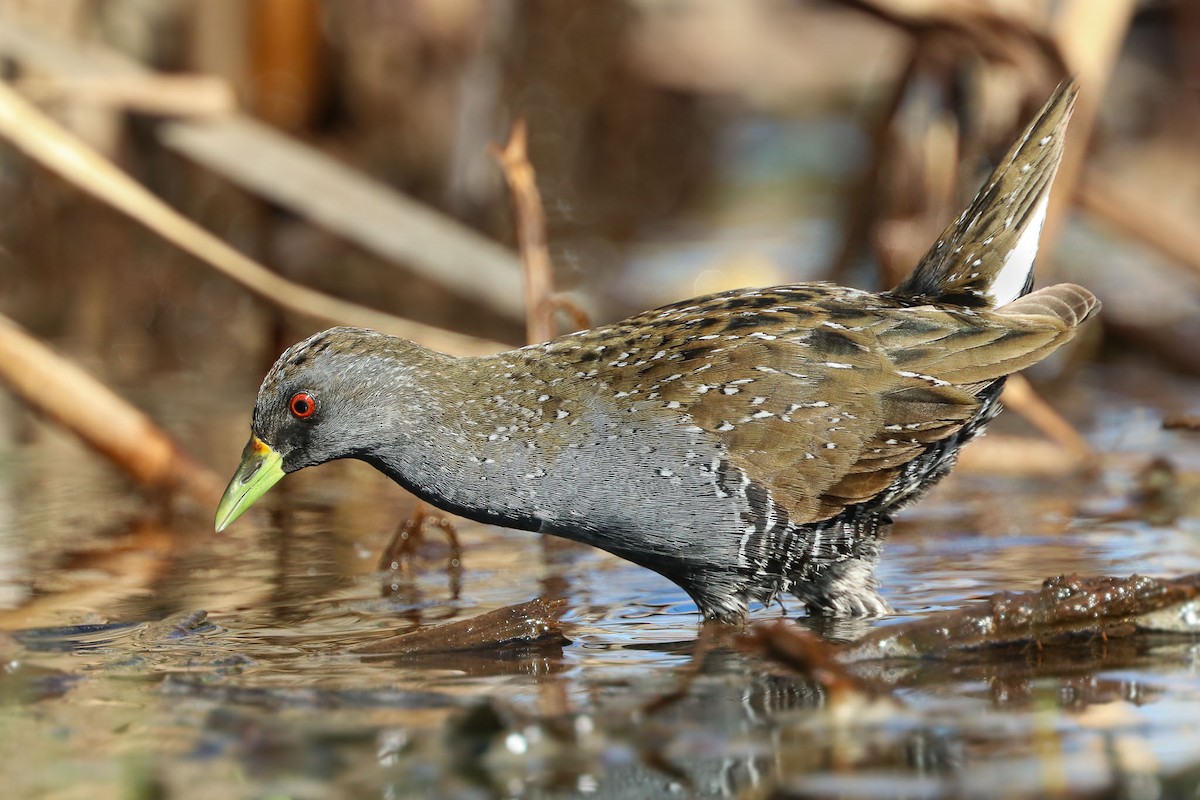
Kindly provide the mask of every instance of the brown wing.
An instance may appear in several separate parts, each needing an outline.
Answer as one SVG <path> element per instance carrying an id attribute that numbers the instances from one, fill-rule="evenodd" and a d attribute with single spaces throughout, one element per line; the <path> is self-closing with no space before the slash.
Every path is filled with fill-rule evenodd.
<path id="1" fill-rule="evenodd" d="M 872 326 L 881 350 L 892 366 L 892 375 L 902 380 L 881 387 L 882 423 L 863 448 L 862 455 L 842 479 L 822 496 L 823 511 L 836 513 L 846 505 L 866 501 L 888 487 L 904 465 L 931 444 L 957 433 L 979 410 L 978 393 L 995 380 L 1032 365 L 1072 338 L 1076 327 L 1100 306 L 1095 297 L 1080 287 L 1064 284 L 1037 291 L 994 313 L 950 312 L 928 308 L 907 309 L 886 315 Z"/>
<path id="2" fill-rule="evenodd" d="M 1059 300 L 1024 300 L 1009 313 L 938 310 L 930 307 L 902 308 L 842 296 L 830 289 L 827 296 L 802 308 L 738 312 L 689 335 L 668 361 L 642 370 L 640 385 L 653 388 L 651 397 L 722 439 L 733 463 L 771 494 L 797 525 L 829 518 L 851 504 L 865 502 L 890 486 L 904 466 L 931 444 L 954 434 L 980 410 L 979 390 L 993 381 L 1036 362 L 1072 336 L 1074 326 L 1085 314 L 1064 312 L 1062 318 L 1050 308 Z"/>
<path id="3" fill-rule="evenodd" d="M 632 402 L 657 404 L 718 437 L 734 464 L 785 508 L 794 524 L 830 519 L 847 506 L 872 499 L 895 480 L 904 466 L 931 444 L 956 434 L 980 409 L 979 391 L 993 381 L 1036 362 L 1073 335 L 1074 327 L 1096 309 L 1096 299 L 1079 287 L 1063 285 L 1041 290 L 994 312 L 904 306 L 888 298 L 823 284 L 735 292 L 680 303 L 645 313 L 612 326 L 565 337 L 543 347 L 526 348 L 529 357 L 545 357 L 541 351 L 571 356 L 562 360 L 579 379 L 628 388 Z"/>

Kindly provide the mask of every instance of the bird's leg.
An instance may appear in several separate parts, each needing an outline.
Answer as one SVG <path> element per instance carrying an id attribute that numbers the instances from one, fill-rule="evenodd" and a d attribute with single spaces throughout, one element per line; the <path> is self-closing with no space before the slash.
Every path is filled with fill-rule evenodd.
<path id="1" fill-rule="evenodd" d="M 378 565 L 379 570 L 402 570 L 407 564 L 415 549 L 415 539 L 421 535 L 421 529 L 427 514 L 425 503 L 419 501 L 413 513 L 401 522 L 380 555 Z"/>
<path id="2" fill-rule="evenodd" d="M 809 613 L 838 617 L 877 617 L 893 613 L 893 609 L 878 591 L 878 579 L 873 575 L 880 558 L 880 551 L 877 547 L 873 556 L 859 555 L 829 566 L 804 590 L 804 600 Z"/>
<path id="3" fill-rule="evenodd" d="M 413 513 L 401 522 L 389 543 L 382 551 L 378 566 L 379 570 L 405 571 L 409 569 L 425 536 L 426 529 L 431 526 L 440 529 L 446 536 L 450 549 L 447 566 L 452 595 L 457 599 L 461 586 L 461 548 L 454 525 L 450 520 L 436 512 L 425 502 L 419 501 Z"/>
<path id="4" fill-rule="evenodd" d="M 809 581 L 793 584 L 792 590 L 805 604 L 809 614 L 833 617 L 877 617 L 893 613 L 893 609 L 879 592 L 875 569 L 881 559 L 883 544 L 891 522 L 878 518 L 871 518 L 854 524 L 853 548 L 848 556 L 825 564 Z"/>

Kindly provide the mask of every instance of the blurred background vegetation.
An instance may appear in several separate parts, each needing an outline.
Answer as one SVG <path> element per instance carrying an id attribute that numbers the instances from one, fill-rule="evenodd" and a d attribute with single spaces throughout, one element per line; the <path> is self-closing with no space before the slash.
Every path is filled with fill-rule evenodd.
<path id="1" fill-rule="evenodd" d="M 1132 352 L 1140 365 L 1187 373 L 1200 369 L 1200 234 L 1193 223 L 1199 208 L 1200 6 L 1190 2 L 990 0 L 620 0 L 574 4 L 545 0 L 74 0 L 51 3 L 0 1 L 0 54 L 7 84 L 190 219 L 289 280 L 392 314 L 502 342 L 522 342 L 520 282 L 511 205 L 488 144 L 503 142 L 514 119 L 526 119 L 557 281 L 600 321 L 694 294 L 737 286 L 829 279 L 873 289 L 886 287 L 915 262 L 1058 80 L 1076 74 L 1084 88 L 1038 271 L 1039 279 L 1087 283 L 1105 301 L 1103 351 L 1098 327 L 1070 354 L 1041 372 L 1043 379 L 1071 371 L 1083 360 Z M 202 462 L 223 471 L 240 439 L 258 378 L 283 346 L 331 321 L 279 309 L 31 159 L 20 149 L 0 144 L 0 310 L 147 411 Z M 37 436 L 11 396 L 2 398 L 10 437 Z M 1189 398 L 1161 397 L 1162 414 L 1190 413 Z"/>

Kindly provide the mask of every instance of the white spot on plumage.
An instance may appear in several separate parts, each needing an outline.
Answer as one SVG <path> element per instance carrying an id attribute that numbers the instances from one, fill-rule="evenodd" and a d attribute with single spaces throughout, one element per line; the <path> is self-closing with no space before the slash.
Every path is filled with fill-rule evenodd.
<path id="1" fill-rule="evenodd" d="M 824 362 L 825 366 L 836 369 L 853 369 L 852 365 L 847 363 L 827 361 L 828 362 Z"/>
<path id="2" fill-rule="evenodd" d="M 936 386 L 946 386 L 950 385 L 948 382 L 930 375 L 905 370 L 901 370 L 896 373 L 902 377 L 919 379 L 931 383 Z"/>

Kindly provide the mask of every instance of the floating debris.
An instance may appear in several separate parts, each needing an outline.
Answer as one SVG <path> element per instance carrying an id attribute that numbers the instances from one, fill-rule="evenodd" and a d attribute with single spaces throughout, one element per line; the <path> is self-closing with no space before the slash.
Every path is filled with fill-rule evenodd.
<path id="1" fill-rule="evenodd" d="M 539 598 L 527 602 L 498 609 L 479 616 L 442 625 L 424 627 L 379 641 L 353 648 L 351 652 L 372 655 L 419 655 L 483 649 L 515 645 L 552 644 L 560 646 L 571 641 L 562 633 L 560 619 L 567 606 L 565 598 Z"/>
<path id="2" fill-rule="evenodd" d="M 1072 640 L 1128 635 L 1142 631 L 1200 634 L 1200 572 L 1173 579 L 1159 579 L 1137 575 L 1126 578 L 1062 576 L 1047 579 L 1039 591 L 1018 593 L 1003 592 L 958 610 L 931 615 L 907 624 L 880 629 L 843 650 L 840 658 L 846 662 L 880 658 L 921 658 L 968 650 L 1030 644 L 1044 647 Z"/>

